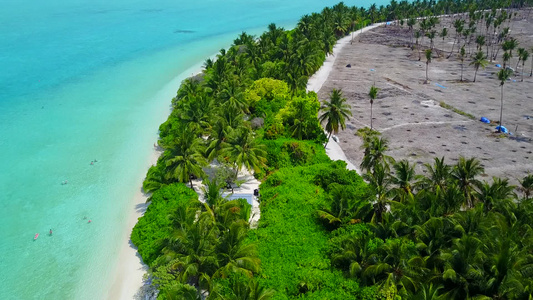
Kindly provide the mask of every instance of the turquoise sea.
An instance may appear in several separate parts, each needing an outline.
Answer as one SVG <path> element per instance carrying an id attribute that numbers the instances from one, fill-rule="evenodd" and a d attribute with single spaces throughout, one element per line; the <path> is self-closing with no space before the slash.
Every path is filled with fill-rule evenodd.
<path id="1" fill-rule="evenodd" d="M 224 0 L 171 1 L 167 0 L 68 0 L 0 0 L 0 299 L 102 299 L 108 290 L 123 236 L 126 230 L 127 210 L 131 209 L 133 195 L 141 188 L 137 185 L 144 176 L 159 124 L 165 120 L 169 112 L 170 101 L 180 81 L 197 69 L 205 59 L 230 44 L 240 31 L 259 34 L 272 22 L 287 28 L 292 27 L 303 14 L 318 11 L 337 2 L 330 0 Z M 347 5 L 367 6 L 365 2 L 345 1 Z M 41 234 L 37 240 L 33 240 L 35 233 Z"/>

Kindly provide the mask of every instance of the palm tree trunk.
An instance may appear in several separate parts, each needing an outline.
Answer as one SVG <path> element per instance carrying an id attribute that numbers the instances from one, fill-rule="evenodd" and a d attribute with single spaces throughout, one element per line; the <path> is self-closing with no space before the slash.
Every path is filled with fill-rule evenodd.
<path id="1" fill-rule="evenodd" d="M 456 38 L 454 38 L 454 43 L 452 44 L 452 48 L 449 55 L 448 54 L 447 59 L 450 58 L 453 52 L 456 41 Z"/>
<path id="2" fill-rule="evenodd" d="M 498 133 L 501 133 L 502 129 L 502 121 L 503 105 L 503 90 L 504 92 L 503 88 L 504 86 L 502 83 L 501 88 L 501 106 L 500 113 L 499 126 Z"/>
<path id="3" fill-rule="evenodd" d="M 189 176 L 190 180 L 190 188 L 194 190 L 192 180 L 191 176 L 190 178 Z"/>
<path id="4" fill-rule="evenodd" d="M 532 77 L 533 75 L 533 58 L 532 56 L 531 62 L 531 66 L 530 77 Z"/>
<path id="5" fill-rule="evenodd" d="M 476 78 L 478 69 L 480 67 L 476 67 L 475 72 L 475 74 L 473 82 L 476 82 Z"/>
<path id="6" fill-rule="evenodd" d="M 324 150 L 326 148 L 327 144 L 328 144 L 333 131 L 331 131 L 328 136 L 326 143 L 324 146 Z"/>
<path id="7" fill-rule="evenodd" d="M 371 124 L 370 128 L 372 131 L 373 127 L 373 104 L 371 101 L 371 115 L 370 126 Z"/>
<path id="8" fill-rule="evenodd" d="M 462 61 L 461 66 L 461 80 L 460 80 L 462 83 L 463 79 L 463 65 L 464 65 Z"/>
<path id="9" fill-rule="evenodd" d="M 429 82 L 428 77 L 428 70 L 429 62 L 426 62 L 426 83 L 428 83 Z"/>
<path id="10" fill-rule="evenodd" d="M 522 67 L 521 78 L 521 82 L 523 82 L 524 73 L 525 69 L 524 71 L 525 65 L 525 61 L 522 61 Z"/>

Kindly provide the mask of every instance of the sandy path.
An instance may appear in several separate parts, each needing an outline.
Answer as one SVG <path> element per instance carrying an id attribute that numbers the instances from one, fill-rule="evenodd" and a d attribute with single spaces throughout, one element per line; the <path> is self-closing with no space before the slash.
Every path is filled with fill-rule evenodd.
<path id="1" fill-rule="evenodd" d="M 313 91 L 318 93 L 328 78 L 333 68 L 337 56 L 346 45 L 351 43 L 353 37 L 355 43 L 355 38 L 360 34 L 377 27 L 384 23 L 378 23 L 364 28 L 361 30 L 356 31 L 345 37 L 338 40 L 333 49 L 333 54 L 328 56 L 319 70 L 309 78 L 307 86 L 307 91 Z M 326 154 L 333 160 L 342 160 L 346 162 L 348 170 L 355 170 L 359 175 L 361 173 L 358 167 L 349 161 L 341 147 L 332 137 L 329 141 L 326 147 Z"/>

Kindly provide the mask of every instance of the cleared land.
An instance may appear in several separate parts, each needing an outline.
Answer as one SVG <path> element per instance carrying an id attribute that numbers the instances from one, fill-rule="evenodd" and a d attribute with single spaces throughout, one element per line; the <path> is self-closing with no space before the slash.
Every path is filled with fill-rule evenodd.
<path id="1" fill-rule="evenodd" d="M 464 63 L 464 81 L 460 83 L 461 63 L 456 53 L 447 59 L 455 34 L 450 18 L 441 18 L 437 32 L 444 26 L 448 27 L 449 36 L 443 40 L 441 36 L 434 39 L 435 49 L 432 61 L 429 66 L 429 83 L 425 83 L 426 62 L 423 51 L 429 47 L 429 39 L 424 37 L 421 58 L 419 62 L 418 50 L 409 48 L 411 33 L 406 26 L 384 26 L 368 31 L 343 48 L 336 58 L 333 69 L 318 94 L 320 99 L 326 99 L 333 88 L 342 89 L 354 116 L 347 122 L 347 129 L 338 134 L 339 143 L 349 160 L 358 166 L 363 158 L 362 140 L 355 135 L 356 130 L 370 125 L 370 105 L 368 93 L 373 83 L 380 89 L 373 107 L 373 127 L 389 140 L 390 149 L 388 154 L 399 160 L 404 158 L 417 165 L 417 173 L 424 173 L 423 163 L 432 163 L 434 157 L 445 157 L 448 164 L 454 164 L 460 156 L 478 158 L 484 166 L 487 179 L 493 176 L 508 178 L 514 183 L 533 170 L 533 77 L 529 76 L 532 56 L 525 64 L 524 82 L 520 82 L 521 62 L 515 74 L 504 86 L 503 125 L 511 131 L 512 135 L 495 134 L 500 112 L 500 86 L 496 74 L 500 69 L 494 65 L 500 64 L 503 51 L 499 51 L 497 60 L 490 62 L 486 69 L 479 69 L 476 82 L 472 82 L 474 75 L 474 67 L 469 65 L 472 59 L 468 55 Z M 510 24 L 512 36 L 520 42 L 519 46 L 531 51 L 533 44 L 533 12 L 521 11 Z M 442 102 L 474 117 L 465 116 L 441 106 Z M 515 49 L 509 66 L 515 68 L 518 58 Z M 492 123 L 486 124 L 479 121 L 482 116 L 490 119 Z M 473 40 L 470 48 L 475 52 L 476 45 Z"/>

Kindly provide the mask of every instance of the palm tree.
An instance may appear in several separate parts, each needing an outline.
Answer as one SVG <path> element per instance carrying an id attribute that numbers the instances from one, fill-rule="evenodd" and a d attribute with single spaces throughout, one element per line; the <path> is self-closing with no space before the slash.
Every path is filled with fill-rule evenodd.
<path id="1" fill-rule="evenodd" d="M 440 158 L 435 157 L 433 165 L 427 164 L 429 163 L 423 164 L 427 171 L 427 175 L 422 179 L 420 183 L 424 189 L 425 188 L 430 187 L 434 192 L 437 188 L 444 189 L 448 185 L 451 174 L 451 166 L 444 163 L 444 157 Z"/>
<path id="2" fill-rule="evenodd" d="M 425 263 L 422 257 L 416 255 L 416 249 L 412 243 L 401 239 L 390 239 L 378 249 L 381 255 L 380 259 L 371 264 L 363 271 L 362 276 L 365 281 L 371 283 L 383 282 L 383 284 L 393 284 L 400 287 L 405 292 L 409 291 L 413 292 L 417 289 L 421 278 L 426 271 L 425 267 Z"/>
<path id="3" fill-rule="evenodd" d="M 482 50 L 482 48 L 485 44 L 485 36 L 481 35 L 480 35 L 476 37 L 476 41 L 475 41 L 477 45 L 477 50 L 480 51 Z"/>
<path id="4" fill-rule="evenodd" d="M 460 54 L 461 68 L 461 77 L 460 81 L 462 82 L 463 81 L 463 77 L 464 61 L 466 53 L 466 52 L 463 45 L 460 49 Z"/>
<path id="5" fill-rule="evenodd" d="M 415 39 L 416 39 L 415 41 L 418 54 L 418 60 L 420 61 L 421 59 L 419 40 L 421 37 L 421 31 L 417 30 L 415 33 Z"/>
<path id="6" fill-rule="evenodd" d="M 488 61 L 484 58 L 486 58 L 484 52 L 481 50 L 475 54 L 474 59 L 470 64 L 470 65 L 474 65 L 475 69 L 475 74 L 473 82 L 477 81 L 476 80 L 476 78 L 479 67 L 482 67 L 483 69 L 488 65 Z"/>
<path id="7" fill-rule="evenodd" d="M 436 35 L 436 31 L 434 30 L 430 30 L 432 31 L 426 32 L 425 36 L 427 36 L 430 40 L 430 49 L 433 49 L 434 43 L 433 41 Z"/>
<path id="8" fill-rule="evenodd" d="M 498 133 L 501 133 L 503 124 L 502 123 L 503 108 L 504 86 L 505 82 L 509 79 L 511 74 L 511 70 L 504 68 L 502 68 L 497 74 L 499 81 L 500 79 L 501 93 L 501 102 L 500 117 L 499 122 Z"/>
<path id="9" fill-rule="evenodd" d="M 369 93 L 371 108 L 370 128 L 372 131 L 373 127 L 373 103 L 377 96 L 378 91 L 379 89 L 373 85 L 374 86 L 371 86 Z"/>
<path id="10" fill-rule="evenodd" d="M 332 254 L 332 263 L 347 271 L 353 277 L 360 277 L 362 272 L 368 265 L 371 260 L 375 250 L 371 243 L 371 238 L 369 234 L 361 233 L 363 234 L 351 235 L 340 241 L 339 249 L 337 253 Z"/>
<path id="11" fill-rule="evenodd" d="M 350 105 L 346 104 L 346 98 L 344 98 L 342 94 L 342 90 L 333 89 L 330 94 L 330 102 L 324 100 L 322 105 L 320 109 L 323 113 L 319 118 L 320 123 L 326 122 L 325 130 L 329 133 L 324 149 L 326 147 L 332 134 L 335 133 L 336 135 L 339 131 L 339 126 L 343 131 L 346 127 L 345 122 L 352 114 L 350 110 Z"/>
<path id="12" fill-rule="evenodd" d="M 530 54 L 527 50 L 523 49 L 523 50 L 520 54 L 520 50 L 519 53 L 519 60 L 523 61 L 522 62 L 521 80 L 523 83 L 523 79 L 525 70 L 525 63 L 528 59 L 530 55 Z"/>
<path id="13" fill-rule="evenodd" d="M 470 235 L 464 235 L 460 239 L 456 239 L 451 249 L 442 252 L 441 259 L 445 261 L 444 268 L 442 275 L 444 282 L 452 287 L 447 296 L 451 299 L 472 299 L 469 297 L 477 295 L 471 295 L 469 291 L 476 278 L 483 278 L 483 274 L 479 267 L 486 259 L 486 247 L 480 239 Z"/>
<path id="14" fill-rule="evenodd" d="M 530 77 L 533 76 L 533 59 L 531 59 L 531 66 L 530 73 Z M 533 46 L 530 50 L 533 54 Z"/>
<path id="15" fill-rule="evenodd" d="M 388 170 L 389 164 L 394 162 L 394 159 L 391 157 L 386 155 L 385 153 L 388 149 L 388 140 L 384 138 L 379 138 L 375 136 L 365 145 L 363 160 L 360 165 L 360 167 L 368 172 L 373 170 L 377 164 L 383 163 L 384 167 Z"/>
<path id="16" fill-rule="evenodd" d="M 482 183 L 479 187 L 479 192 L 476 193 L 476 197 L 483 205 L 485 212 L 491 211 L 499 204 L 515 197 L 514 191 L 515 187 L 509 184 L 508 179 L 502 179 L 494 177 L 492 185 L 486 182 Z"/>
<path id="17" fill-rule="evenodd" d="M 410 47 L 412 47 L 413 30 L 413 26 L 416 25 L 416 21 L 417 22 L 415 18 L 412 17 L 407 20 L 407 25 L 409 29 L 410 33 L 411 31 L 410 38 Z"/>
<path id="18" fill-rule="evenodd" d="M 502 45 L 502 49 L 505 51 L 509 51 L 509 56 L 510 58 L 513 57 L 512 53 L 514 49 L 516 49 L 518 46 L 519 42 L 514 38 L 510 38 L 509 40 L 505 41 Z"/>
<path id="19" fill-rule="evenodd" d="M 188 125 L 180 132 L 172 143 L 171 148 L 164 153 L 162 157 L 165 162 L 166 174 L 167 180 L 175 179 L 181 182 L 189 182 L 192 189 L 192 182 L 193 177 L 204 177 L 204 172 L 202 167 L 208 164 L 203 155 L 203 147 L 199 137 L 198 139 Z"/>
<path id="20" fill-rule="evenodd" d="M 448 34 L 448 28 L 444 27 L 443 27 L 441 32 L 440 35 L 442 37 L 443 41 L 444 41 Z"/>
<path id="21" fill-rule="evenodd" d="M 160 164 L 156 164 L 158 165 L 152 166 L 150 167 L 148 171 L 145 179 L 143 182 L 143 191 L 146 193 L 150 193 L 154 192 L 164 186 L 166 183 L 164 171 Z"/>
<path id="22" fill-rule="evenodd" d="M 228 137 L 228 141 L 222 147 L 221 154 L 226 157 L 229 161 L 233 163 L 235 167 L 235 171 L 240 171 L 243 166 L 250 171 L 259 172 L 260 168 L 265 166 L 266 156 L 265 146 L 261 144 L 253 137 L 253 133 L 249 127 L 243 127 L 240 129 L 235 131 Z"/>
<path id="23" fill-rule="evenodd" d="M 520 181 L 520 185 L 519 189 L 524 195 L 524 200 L 528 200 L 530 196 L 533 192 L 533 174 L 530 174 L 526 176 Z"/>
<path id="24" fill-rule="evenodd" d="M 389 187 L 391 183 L 389 172 L 389 167 L 383 162 L 378 162 L 373 167 L 372 171 L 367 171 L 367 173 L 363 174 L 363 178 L 368 182 L 373 195 L 376 195 L 376 199 L 373 203 L 374 209 L 374 215 L 372 218 L 372 222 L 383 222 L 383 218 L 386 211 L 389 201 L 388 197 L 389 191 Z"/>
<path id="25" fill-rule="evenodd" d="M 475 177 L 483 173 L 484 170 L 479 161 L 475 158 L 465 159 L 464 157 L 460 157 L 459 161 L 452 171 L 451 176 L 456 180 L 458 184 L 458 188 L 462 191 L 465 197 L 466 205 L 471 208 L 474 206 L 474 201 L 473 197 L 474 187 L 479 186 L 480 182 Z"/>
<path id="26" fill-rule="evenodd" d="M 460 41 L 461 33 L 462 33 L 464 26 L 464 20 L 458 19 L 454 21 L 453 25 L 455 29 L 456 33 L 453 44 L 452 43 L 452 48 L 449 55 L 448 54 L 447 58 L 450 58 L 453 53 L 454 45 L 455 47 L 456 41 L 459 45 Z"/>
<path id="27" fill-rule="evenodd" d="M 429 64 L 431 63 L 432 55 L 432 51 L 431 49 L 427 49 L 425 50 L 426 64 L 426 79 L 425 83 L 429 83 L 428 72 Z"/>
<path id="28" fill-rule="evenodd" d="M 213 277 L 221 276 L 222 277 L 226 277 L 232 273 L 242 273 L 250 277 L 259 271 L 259 266 L 260 262 L 257 251 L 257 245 L 254 243 L 245 243 L 245 239 L 247 238 L 248 224 L 245 220 L 241 220 L 232 223 L 220 242 L 217 248 L 217 253 L 222 267 L 216 271 Z"/>
<path id="29" fill-rule="evenodd" d="M 417 177 L 415 171 L 415 166 L 410 164 L 407 160 L 404 159 L 394 164 L 393 167 L 395 171 L 395 175 L 392 178 L 392 182 L 399 187 L 393 191 L 396 196 L 401 200 L 408 196 L 412 196 L 412 183 Z"/>

